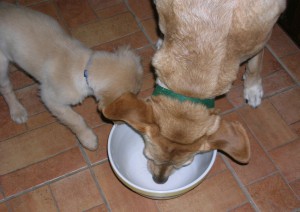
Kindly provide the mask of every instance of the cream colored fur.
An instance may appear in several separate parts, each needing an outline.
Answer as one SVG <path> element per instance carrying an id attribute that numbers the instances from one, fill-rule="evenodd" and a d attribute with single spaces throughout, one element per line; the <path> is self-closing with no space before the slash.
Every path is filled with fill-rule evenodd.
<path id="1" fill-rule="evenodd" d="M 277 19 L 285 7 L 285 0 L 264 0 L 260 1 L 254 0 L 244 1 L 232 0 L 228 1 L 220 0 L 213 1 L 213 0 L 204 1 L 194 0 L 183 1 L 177 0 L 162 0 L 157 2 L 157 9 L 159 16 L 159 25 L 162 32 L 165 36 L 162 45 L 153 58 L 153 63 L 159 78 L 167 87 L 176 92 L 189 96 L 204 98 L 209 98 L 221 95 L 229 91 L 232 83 L 236 78 L 239 65 L 247 60 L 251 63 L 252 57 L 255 61 L 255 56 L 262 54 L 263 48 L 265 44 L 271 35 L 271 31 Z M 260 70 L 261 59 L 250 67 L 247 67 L 248 72 L 256 72 Z M 251 81 L 251 74 L 247 74 L 246 81 L 246 90 L 253 85 L 248 85 L 247 81 Z"/>
<path id="2" fill-rule="evenodd" d="M 99 110 L 120 96 L 127 92 L 137 93 L 141 85 L 142 69 L 139 57 L 126 47 L 118 49 L 115 53 L 111 53 L 100 51 L 95 52 L 87 48 L 78 41 L 70 37 L 59 25 L 55 20 L 41 13 L 25 8 L 4 3 L 0 3 L 0 90 L 9 107 L 11 116 L 14 121 L 21 124 L 27 120 L 27 113 L 24 107 L 20 103 L 13 92 L 11 84 L 8 78 L 8 66 L 9 62 L 14 62 L 33 77 L 40 83 L 41 95 L 42 100 L 48 108 L 59 120 L 70 128 L 75 133 L 82 145 L 89 149 L 93 150 L 97 148 L 97 137 L 87 125 L 81 116 L 72 110 L 71 106 L 79 103 L 83 101 L 85 97 L 92 95 L 99 101 Z M 84 75 L 84 69 L 88 68 L 88 77 L 86 81 Z"/>
<path id="3" fill-rule="evenodd" d="M 255 107 L 260 104 L 263 93 L 260 76 L 263 53 L 263 49 L 271 34 L 272 28 L 285 7 L 286 0 L 155 0 L 159 18 L 159 25 L 165 39 L 158 41 L 158 49 L 153 58 L 153 63 L 159 80 L 172 91 L 191 97 L 206 98 L 214 98 L 229 91 L 233 82 L 236 78 L 241 62 L 247 62 L 247 69 L 244 76 L 245 80 L 244 95 L 250 105 Z M 182 102 L 163 96 L 152 96 L 148 101 L 143 101 L 132 95 L 124 95 L 105 108 L 103 112 L 106 117 L 116 120 L 124 120 L 144 135 L 145 141 L 145 154 L 148 159 L 149 169 L 157 183 L 165 183 L 174 169 L 179 168 L 191 162 L 196 153 L 217 149 L 223 151 L 236 161 L 246 164 L 250 158 L 250 143 L 245 129 L 240 123 L 225 121 L 213 110 L 209 110 L 202 105 L 193 104 L 189 102 Z"/>

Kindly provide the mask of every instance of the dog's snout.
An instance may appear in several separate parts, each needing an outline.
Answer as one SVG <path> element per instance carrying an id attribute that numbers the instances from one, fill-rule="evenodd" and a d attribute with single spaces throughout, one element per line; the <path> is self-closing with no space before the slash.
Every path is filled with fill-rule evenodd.
<path id="1" fill-rule="evenodd" d="M 167 182 L 168 178 L 168 177 L 155 176 L 155 175 L 152 177 L 155 183 L 156 182 L 158 184 L 163 184 Z"/>
<path id="2" fill-rule="evenodd" d="M 173 166 L 169 165 L 156 165 L 153 161 L 149 160 L 148 161 L 148 168 L 149 170 L 152 175 L 153 180 L 158 184 L 162 184 L 166 183 L 169 177 L 172 173 L 173 169 L 174 170 Z"/>
<path id="3" fill-rule="evenodd" d="M 170 166 L 162 166 L 157 170 L 159 170 L 158 173 L 154 174 L 153 175 L 152 177 L 155 182 L 159 184 L 163 184 L 166 183 L 171 173 L 172 167 Z"/>

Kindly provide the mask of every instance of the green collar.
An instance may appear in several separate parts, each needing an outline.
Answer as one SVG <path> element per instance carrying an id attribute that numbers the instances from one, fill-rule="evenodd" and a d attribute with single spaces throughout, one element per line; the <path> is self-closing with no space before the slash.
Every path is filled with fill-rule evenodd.
<path id="1" fill-rule="evenodd" d="M 202 104 L 206 106 L 208 108 L 213 108 L 215 107 L 215 103 L 214 99 L 204 99 L 189 97 L 176 93 L 168 89 L 161 87 L 160 85 L 156 84 L 155 88 L 152 95 L 156 96 L 161 95 L 167 96 L 171 98 L 179 100 L 180 102 L 189 101 L 198 104 Z"/>

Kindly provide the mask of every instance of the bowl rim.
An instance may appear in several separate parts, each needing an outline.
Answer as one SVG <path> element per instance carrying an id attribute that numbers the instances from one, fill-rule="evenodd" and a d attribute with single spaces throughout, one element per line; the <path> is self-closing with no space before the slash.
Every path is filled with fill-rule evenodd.
<path id="1" fill-rule="evenodd" d="M 112 136 L 117 127 L 122 125 L 126 125 L 130 128 L 132 129 L 129 125 L 125 123 L 126 124 L 114 124 L 111 131 L 110 132 L 108 140 L 108 144 L 107 149 L 108 147 L 108 157 L 110 164 L 112 167 L 119 180 L 121 181 L 127 186 L 133 190 L 137 192 L 147 196 L 151 196 L 166 197 L 167 194 L 177 194 L 177 195 L 182 192 L 186 192 L 190 190 L 196 186 L 200 183 L 205 179 L 205 177 L 211 169 L 216 159 L 217 151 L 217 150 L 208 151 L 213 153 L 212 158 L 208 166 L 202 174 L 190 183 L 184 186 L 179 188 L 162 191 L 155 190 L 143 188 L 133 183 L 126 178 L 117 168 L 112 158 L 111 151 L 111 142 Z M 134 132 L 138 133 L 137 131 Z"/>

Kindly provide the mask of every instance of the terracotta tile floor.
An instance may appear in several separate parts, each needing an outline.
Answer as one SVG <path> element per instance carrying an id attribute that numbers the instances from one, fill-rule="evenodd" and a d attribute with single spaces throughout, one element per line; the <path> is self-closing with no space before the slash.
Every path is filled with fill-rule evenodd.
<path id="1" fill-rule="evenodd" d="M 11 121 L 6 104 L 0 95 L 0 211 L 146 211 L 286 211 L 300 211 L 300 61 L 300 50 L 277 25 L 266 48 L 263 75 L 265 97 L 260 107 L 253 109 L 246 105 L 242 97 L 242 71 L 229 94 L 217 99 L 217 107 L 222 110 L 224 118 L 230 120 L 238 120 L 246 126 L 252 146 L 252 159 L 248 165 L 238 165 L 219 153 L 215 164 L 206 180 L 193 190 L 178 198 L 169 200 L 154 200 L 145 198 L 124 187 L 113 174 L 107 159 L 106 149 L 108 136 L 112 126 L 101 119 L 97 111 L 95 101 L 90 97 L 74 109 L 84 117 L 100 139 L 100 149 L 94 153 L 81 148 L 73 134 L 56 120 L 45 108 L 38 97 L 38 86 L 36 82 L 12 66 L 10 72 L 11 78 L 18 97 L 28 110 L 30 117 L 26 124 L 18 125 Z M 75 37 L 93 49 L 110 51 L 120 45 L 129 44 L 142 56 L 145 73 L 144 82 L 140 96 L 146 97 L 152 94 L 154 80 L 151 72 L 150 63 L 157 38 L 156 15 L 149 0 L 79 0 L 75 1 L 59 0 L 18 0 L 19 3 L 52 16 Z"/>

